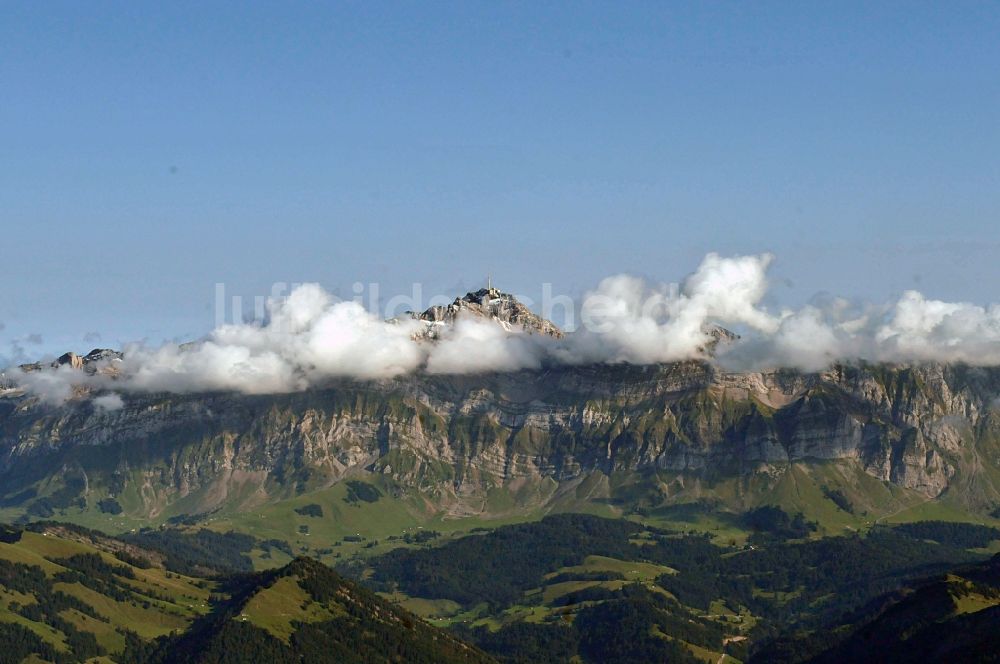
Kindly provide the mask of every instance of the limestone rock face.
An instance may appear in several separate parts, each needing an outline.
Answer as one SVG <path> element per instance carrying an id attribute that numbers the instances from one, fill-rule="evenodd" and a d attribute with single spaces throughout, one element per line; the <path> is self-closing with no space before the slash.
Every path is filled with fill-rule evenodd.
<path id="1" fill-rule="evenodd" d="M 983 511 L 1000 505 L 1000 492 L 991 479 L 1000 476 L 1000 370 L 936 365 L 920 367 L 852 366 L 811 374 L 783 371 L 730 374 L 698 361 L 656 366 L 598 365 L 472 376 L 411 375 L 384 381 L 337 380 L 310 392 L 264 396 L 225 394 L 164 395 L 124 394 L 124 407 L 109 412 L 82 398 L 57 408 L 19 394 L 0 397 L 0 501 L 28 504 L 48 486 L 79 476 L 78 489 L 113 495 L 129 490 L 142 497 L 146 514 L 158 513 L 184 499 L 185 510 L 205 511 L 229 504 L 246 507 L 328 485 L 353 472 L 378 472 L 404 490 L 413 489 L 459 513 L 475 512 L 497 486 L 549 495 L 574 488 L 595 472 L 606 475 L 667 473 L 676 479 L 667 491 L 690 491 L 726 478 L 779 477 L 793 466 L 834 463 L 933 499 L 943 493 Z"/>
<path id="2" fill-rule="evenodd" d="M 72 352 L 68 352 L 61 356 L 53 363 L 53 367 L 58 367 L 67 365 L 74 369 L 83 369 L 84 365 L 84 358 Z"/>

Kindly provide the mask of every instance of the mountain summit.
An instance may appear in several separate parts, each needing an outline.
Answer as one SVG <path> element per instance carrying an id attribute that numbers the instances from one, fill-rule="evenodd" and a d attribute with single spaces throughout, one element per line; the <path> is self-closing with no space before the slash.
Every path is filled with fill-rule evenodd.
<path id="1" fill-rule="evenodd" d="M 563 337 L 563 331 L 552 322 L 535 314 L 512 294 L 502 292 L 491 285 L 456 299 L 450 304 L 433 306 L 421 313 L 409 312 L 416 319 L 428 322 L 432 325 L 455 323 L 460 317 L 476 317 L 495 321 L 509 331 L 522 331 L 542 334 L 557 338 Z"/>

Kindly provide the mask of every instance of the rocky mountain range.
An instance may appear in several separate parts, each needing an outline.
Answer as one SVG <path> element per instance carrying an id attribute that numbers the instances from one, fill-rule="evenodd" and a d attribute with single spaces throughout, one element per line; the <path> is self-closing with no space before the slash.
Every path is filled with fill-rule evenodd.
<path id="1" fill-rule="evenodd" d="M 638 510 L 696 500 L 717 500 L 736 510 L 767 502 L 787 503 L 808 513 L 816 507 L 803 495 L 841 493 L 855 518 L 874 518 L 933 499 L 970 514 L 988 514 L 1000 504 L 1000 370 L 937 364 L 914 366 L 846 365 L 815 373 L 784 370 L 728 374 L 709 362 L 691 361 L 649 366 L 608 364 L 465 376 L 412 374 L 388 380 L 332 380 L 317 390 L 281 395 L 123 393 L 124 406 L 109 411 L 82 397 L 57 407 L 15 390 L 0 396 L 0 506 L 18 514 L 47 516 L 62 509 L 93 511 L 105 500 L 117 501 L 127 513 L 151 519 L 224 509 L 243 510 L 330 487 L 350 476 L 376 478 L 398 495 L 419 494 L 433 512 L 455 516 L 484 515 L 527 509 L 556 509 L 567 501 Z M 497 289 L 484 289 L 418 315 L 421 320 L 448 325 L 465 313 L 492 319 L 503 325 L 559 337 L 561 331 Z M 113 366 L 121 355 L 97 349 L 83 357 L 67 355 L 57 361 L 85 372 Z M 497 508 L 498 494 L 511 498 Z"/>

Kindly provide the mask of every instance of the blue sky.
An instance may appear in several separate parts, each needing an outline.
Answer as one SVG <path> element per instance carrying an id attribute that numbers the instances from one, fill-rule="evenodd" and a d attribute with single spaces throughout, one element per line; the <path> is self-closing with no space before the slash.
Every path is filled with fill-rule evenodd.
<path id="1" fill-rule="evenodd" d="M 0 3 L 0 222 L 3 232 L 0 356 L 16 341 L 31 354 L 201 335 L 213 326 L 215 283 L 248 297 L 269 292 L 272 282 L 315 281 L 347 295 L 354 281 L 379 282 L 384 295 L 408 290 L 412 281 L 423 282 L 425 292 L 465 292 L 490 273 L 507 290 L 538 296 L 543 282 L 577 295 L 607 275 L 624 271 L 672 282 L 694 269 L 705 253 L 775 252 L 773 303 L 799 303 L 821 291 L 881 301 L 914 287 L 933 297 L 984 303 L 1000 300 L 1000 5 L 983 3 L 251 3 Z"/>

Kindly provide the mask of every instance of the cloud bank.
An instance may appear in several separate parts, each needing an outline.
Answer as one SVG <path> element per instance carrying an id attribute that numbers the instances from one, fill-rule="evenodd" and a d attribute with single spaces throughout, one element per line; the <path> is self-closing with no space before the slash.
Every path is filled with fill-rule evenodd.
<path id="1" fill-rule="evenodd" d="M 104 412 L 122 407 L 121 399 L 108 391 L 236 391 L 246 393 L 277 393 L 307 389 L 331 378 L 383 379 L 418 371 L 434 374 L 460 374 L 534 369 L 553 364 L 621 363 L 648 364 L 694 359 L 710 360 L 731 371 L 784 367 L 818 371 L 836 362 L 963 362 L 976 365 L 1000 365 L 1000 307 L 931 300 L 912 290 L 893 303 L 858 305 L 837 297 L 821 297 L 801 308 L 770 311 L 762 304 L 768 292 L 767 271 L 774 257 L 767 255 L 724 257 L 709 253 L 695 271 L 679 283 L 653 284 L 628 274 L 606 278 L 579 303 L 580 326 L 560 339 L 506 329 L 493 321 L 468 316 L 441 330 L 433 341 L 425 337 L 427 322 L 407 319 L 384 321 L 353 301 L 339 301 L 314 283 L 298 287 L 286 298 L 269 300 L 267 324 L 225 324 L 197 343 L 151 347 L 136 345 L 125 348 L 125 356 L 90 374 L 65 366 L 16 376 L 18 385 L 50 402 L 61 402 L 84 390 L 100 395 L 94 406 Z M 720 338 L 719 327 L 737 331 L 740 339 Z"/>

